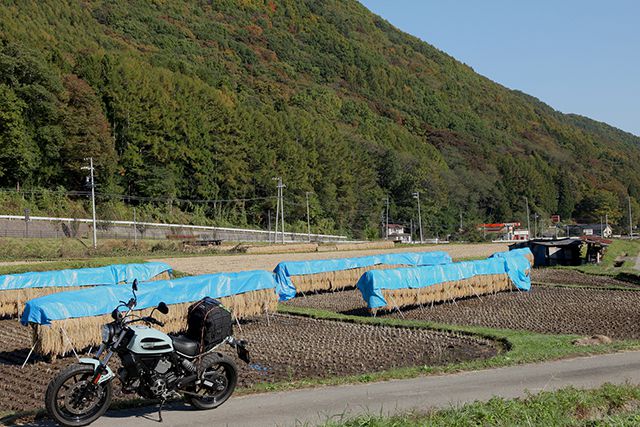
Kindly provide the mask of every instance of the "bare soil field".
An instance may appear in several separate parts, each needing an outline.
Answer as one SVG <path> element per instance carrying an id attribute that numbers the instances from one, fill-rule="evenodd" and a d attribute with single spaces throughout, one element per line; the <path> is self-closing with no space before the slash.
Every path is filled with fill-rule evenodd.
<path id="1" fill-rule="evenodd" d="M 578 285 L 592 287 L 640 287 L 639 285 L 629 282 L 620 280 L 607 276 L 600 276 L 583 273 L 575 270 L 565 269 L 539 268 L 532 269 L 531 276 L 533 282 L 547 284 Z"/>
<path id="2" fill-rule="evenodd" d="M 328 252 L 295 253 L 283 254 L 259 254 L 225 255 L 177 258 L 154 259 L 154 261 L 166 262 L 175 269 L 190 274 L 206 274 L 222 272 L 230 272 L 259 269 L 266 270 L 273 270 L 279 262 L 288 261 L 315 260 L 337 258 L 346 258 L 373 255 L 384 253 L 444 251 L 450 254 L 452 258 L 456 259 L 476 257 L 481 258 L 487 257 L 496 252 L 509 250 L 507 244 L 486 243 L 484 244 L 455 244 L 409 247 L 386 249 Z"/>
<path id="3" fill-rule="evenodd" d="M 501 344 L 490 340 L 460 334 L 402 328 L 370 326 L 297 317 L 277 314 L 271 316 L 268 324 L 265 317 L 244 323 L 239 330 L 236 326 L 235 335 L 249 340 L 253 360 L 248 366 L 238 360 L 240 386 L 249 387 L 258 383 L 362 374 L 400 367 L 431 365 L 440 365 L 474 359 L 492 357 L 501 350 Z M 19 368 L 26 356 L 30 345 L 29 329 L 21 326 L 14 320 L 0 320 L 0 379 L 0 411 L 20 411 L 42 408 L 44 392 L 51 377 L 61 369 L 74 361 L 73 357 L 60 358 L 52 362 L 36 359 L 31 361 L 24 369 Z M 402 351 L 393 351 L 398 344 L 402 344 Z M 116 371 L 118 367 L 115 362 L 111 366 Z M 116 399 L 123 397 L 117 392 Z"/>
<path id="4" fill-rule="evenodd" d="M 530 292 L 514 291 L 476 297 L 423 307 L 403 308 L 401 314 L 396 311 L 377 314 L 383 316 L 420 320 L 449 324 L 485 326 L 495 328 L 525 330 L 552 334 L 605 335 L 615 339 L 640 339 L 640 292 L 592 289 L 556 288 L 535 285 Z M 288 303 L 296 306 L 322 309 L 354 315 L 369 316 L 359 291 L 351 290 L 346 292 L 318 294 L 295 298 Z"/>

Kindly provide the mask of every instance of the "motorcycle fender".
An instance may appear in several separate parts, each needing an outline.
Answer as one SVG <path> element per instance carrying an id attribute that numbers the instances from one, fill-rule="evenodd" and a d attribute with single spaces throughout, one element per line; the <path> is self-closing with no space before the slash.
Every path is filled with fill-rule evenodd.
<path id="1" fill-rule="evenodd" d="M 82 364 L 93 365 L 94 371 L 100 366 L 100 362 L 98 360 L 90 358 L 80 358 L 78 363 Z M 101 376 L 98 382 L 100 384 L 110 380 L 114 378 L 115 376 L 109 366 L 106 366 L 106 373 Z"/>

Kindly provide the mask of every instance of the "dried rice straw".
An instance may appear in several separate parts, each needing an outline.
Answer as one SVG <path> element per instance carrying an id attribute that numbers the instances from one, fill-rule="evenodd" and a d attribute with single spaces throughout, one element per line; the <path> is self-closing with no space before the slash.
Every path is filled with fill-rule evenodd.
<path id="1" fill-rule="evenodd" d="M 406 265 L 397 265 L 379 264 L 370 266 L 350 269 L 346 270 L 339 270 L 307 275 L 299 275 L 290 277 L 292 284 L 295 286 L 297 293 L 308 293 L 322 291 L 339 291 L 355 287 L 357 282 L 364 273 L 371 270 L 380 270 L 407 267 Z"/>
<path id="2" fill-rule="evenodd" d="M 416 288 L 392 289 L 383 289 L 382 294 L 386 301 L 391 301 L 385 306 L 372 310 L 375 314 L 375 310 L 390 311 L 397 307 L 418 306 L 446 301 L 454 301 L 465 297 L 489 294 L 508 290 L 512 288 L 512 283 L 508 275 L 506 274 L 484 275 L 478 275 L 471 278 L 455 281 L 445 282 L 426 287 Z"/>
<path id="3" fill-rule="evenodd" d="M 62 355 L 68 345 L 63 332 L 64 329 L 78 349 L 84 349 L 90 346 L 96 346 L 101 343 L 100 330 L 101 326 L 112 321 L 110 314 L 100 316 L 76 318 L 52 321 L 50 326 L 32 324 L 32 341 L 35 345 L 35 351 L 46 356 L 57 356 Z M 264 314 L 266 312 L 275 312 L 277 308 L 277 296 L 272 288 L 225 297 L 219 299 L 236 317 L 241 319 Z M 184 330 L 187 325 L 187 309 L 193 303 L 187 303 L 170 305 L 170 312 L 166 315 L 157 317 L 164 322 L 165 326 L 159 329 L 166 333 L 176 333 Z M 152 308 L 136 311 L 135 315 L 144 316 L 150 315 Z"/>
<path id="4" fill-rule="evenodd" d="M 69 291 L 83 289 L 89 286 L 78 286 L 30 288 L 6 290 L 0 291 L 0 317 L 7 317 L 12 318 L 19 317 L 26 303 L 33 299 L 47 295 L 65 291 Z M 171 276 L 167 270 L 148 280 L 149 281 L 169 280 Z"/>

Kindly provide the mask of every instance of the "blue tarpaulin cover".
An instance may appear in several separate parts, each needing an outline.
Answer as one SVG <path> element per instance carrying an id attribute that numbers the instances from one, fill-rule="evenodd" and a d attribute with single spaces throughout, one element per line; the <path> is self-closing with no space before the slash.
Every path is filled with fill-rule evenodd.
<path id="1" fill-rule="evenodd" d="M 445 264 L 453 262 L 448 253 L 441 251 L 435 251 L 433 252 L 426 252 L 382 254 L 378 255 L 361 257 L 307 261 L 287 261 L 279 263 L 274 270 L 277 282 L 277 291 L 280 301 L 286 301 L 296 296 L 296 289 L 290 278 L 292 276 L 307 275 L 366 267 L 383 264 L 390 265 L 406 265 L 415 266 Z"/>
<path id="2" fill-rule="evenodd" d="M 479 275 L 508 274 L 514 285 L 521 290 L 530 290 L 531 283 L 528 272 L 531 267 L 528 260 L 521 254 L 513 254 L 505 256 L 499 256 L 495 255 L 485 260 L 462 262 L 440 265 L 382 270 L 374 270 L 367 272 L 359 279 L 357 286 L 369 308 L 378 308 L 388 305 L 382 294 L 382 289 L 402 289 L 406 288 L 413 289 L 431 286 L 441 283 L 466 279 Z"/>
<path id="3" fill-rule="evenodd" d="M 131 283 L 135 278 L 139 281 L 146 281 L 166 271 L 173 272 L 168 264 L 160 262 L 149 262 L 134 264 L 119 264 L 102 267 L 92 268 L 71 269 L 41 272 L 31 272 L 19 274 L 4 275 L 0 276 L 0 291 L 31 288 L 85 286 L 114 285 L 120 283 Z"/>
<path id="4" fill-rule="evenodd" d="M 530 260 L 524 256 L 529 255 L 533 260 L 533 254 L 529 248 L 521 248 L 503 252 L 499 252 L 492 255 L 492 258 L 505 258 L 507 265 L 507 273 L 514 284 L 521 290 L 530 290 L 531 284 L 531 280 L 528 271 L 531 267 Z"/>
<path id="5" fill-rule="evenodd" d="M 155 307 L 162 301 L 168 304 L 196 302 L 206 296 L 220 298 L 263 289 L 275 289 L 275 281 L 272 273 L 265 271 L 246 271 L 235 273 L 222 273 L 143 283 L 138 285 L 136 310 Z M 111 313 L 120 301 L 128 301 L 133 295 L 130 287 L 113 285 L 96 287 L 58 293 L 37 298 L 27 302 L 20 321 L 24 324 L 32 323 L 47 325 L 52 321 L 73 318 L 97 316 Z"/>

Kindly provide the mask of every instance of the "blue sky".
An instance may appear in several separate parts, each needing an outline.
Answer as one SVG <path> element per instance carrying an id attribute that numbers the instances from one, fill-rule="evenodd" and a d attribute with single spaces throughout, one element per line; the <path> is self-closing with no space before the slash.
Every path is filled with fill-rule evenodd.
<path id="1" fill-rule="evenodd" d="M 521 90 L 540 99 L 560 111 L 580 114 L 605 122 L 640 136 L 640 0 L 535 0 L 361 0 L 362 4 L 400 29 L 426 41 L 472 67 L 477 72 L 510 88 Z"/>

